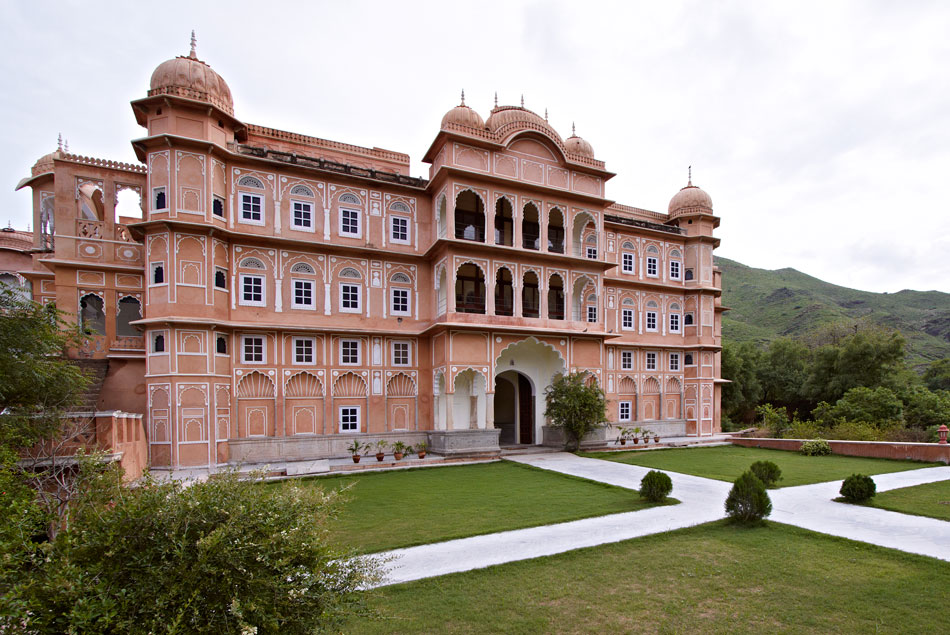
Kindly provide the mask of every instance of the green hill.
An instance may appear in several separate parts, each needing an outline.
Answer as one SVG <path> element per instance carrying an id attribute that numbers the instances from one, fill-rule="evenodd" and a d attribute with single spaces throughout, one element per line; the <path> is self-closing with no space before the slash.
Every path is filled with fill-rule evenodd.
<path id="1" fill-rule="evenodd" d="M 750 341 L 763 344 L 779 337 L 807 337 L 831 323 L 867 320 L 882 326 L 898 329 L 908 341 L 908 362 L 917 365 L 950 356 L 950 294 L 934 291 L 923 292 L 906 290 L 891 294 L 860 291 L 831 284 L 790 268 L 775 270 L 756 269 L 728 259 L 716 257 L 716 263 L 723 271 L 723 305 L 731 309 L 723 316 L 723 335 L 726 340 L 741 342 Z"/>

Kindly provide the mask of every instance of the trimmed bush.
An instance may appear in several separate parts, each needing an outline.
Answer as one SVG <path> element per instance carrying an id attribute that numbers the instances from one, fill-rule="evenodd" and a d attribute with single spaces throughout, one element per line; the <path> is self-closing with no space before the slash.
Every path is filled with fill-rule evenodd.
<path id="1" fill-rule="evenodd" d="M 641 481 L 639 493 L 644 498 L 652 502 L 662 502 L 671 492 L 673 487 L 670 477 L 666 474 L 660 471 L 652 470 L 646 474 Z"/>
<path id="2" fill-rule="evenodd" d="M 774 463 L 770 461 L 756 461 L 750 466 L 749 470 L 759 478 L 767 488 L 771 487 L 777 483 L 781 478 L 781 469 Z"/>
<path id="3" fill-rule="evenodd" d="M 807 456 L 823 456 L 832 454 L 830 444 L 825 439 L 816 439 L 802 442 L 800 453 Z"/>
<path id="4" fill-rule="evenodd" d="M 725 508 L 728 516 L 736 522 L 744 524 L 751 524 L 758 523 L 772 512 L 772 505 L 764 484 L 753 472 L 747 471 L 737 478 L 725 502 Z"/>
<path id="5" fill-rule="evenodd" d="M 849 502 L 858 503 L 865 502 L 871 499 L 876 493 L 876 485 L 870 476 L 858 474 L 853 474 L 845 479 L 840 490 L 840 494 Z"/>

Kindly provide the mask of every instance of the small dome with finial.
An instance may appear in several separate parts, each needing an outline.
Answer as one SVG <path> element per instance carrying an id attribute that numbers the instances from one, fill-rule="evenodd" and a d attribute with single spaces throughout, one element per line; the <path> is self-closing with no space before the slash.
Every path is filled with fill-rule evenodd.
<path id="1" fill-rule="evenodd" d="M 483 120 L 477 112 L 465 105 L 464 89 L 461 94 L 461 103 L 446 113 L 443 118 L 441 124 L 441 128 L 446 128 L 447 124 L 454 124 L 472 128 L 483 129 L 485 125 Z"/>
<path id="2" fill-rule="evenodd" d="M 230 90 L 223 78 L 219 75 L 206 63 L 197 58 L 195 33 L 192 31 L 190 52 L 188 56 L 181 56 L 165 61 L 156 68 L 151 77 L 148 96 L 163 95 L 176 96 L 212 104 L 233 117 L 233 102 Z"/>
<path id="3" fill-rule="evenodd" d="M 670 201 L 668 210 L 670 216 L 680 215 L 686 213 L 712 213 L 713 205 L 710 195 L 702 189 L 692 184 L 691 179 L 691 167 L 690 165 L 688 182 Z"/>
<path id="4" fill-rule="evenodd" d="M 593 159 L 595 158 L 594 151 L 590 143 L 576 135 L 576 127 L 572 122 L 572 135 L 564 142 L 567 152 L 573 154 L 582 156 L 586 158 Z"/>

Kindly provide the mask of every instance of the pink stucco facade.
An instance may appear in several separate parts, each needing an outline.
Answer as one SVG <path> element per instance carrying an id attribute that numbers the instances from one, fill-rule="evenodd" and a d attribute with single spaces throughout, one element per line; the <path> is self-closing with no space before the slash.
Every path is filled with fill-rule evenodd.
<path id="1" fill-rule="evenodd" d="M 607 197 L 608 170 L 587 142 L 575 135 L 564 139 L 542 117 L 520 106 L 497 106 L 486 119 L 463 104 L 447 111 L 423 160 L 430 164 L 428 178 L 410 177 L 408 155 L 281 131 L 240 121 L 225 81 L 192 53 L 159 65 L 146 94 L 131 105 L 144 134 L 132 142 L 141 165 L 126 165 L 57 151 L 41 159 L 20 186 L 33 188 L 35 228 L 31 263 L 17 275 L 31 283 L 35 300 L 55 302 L 99 332 L 88 349 L 73 354 L 110 360 L 99 407 L 143 414 L 152 469 L 340 457 L 353 438 L 427 441 L 434 452 L 451 455 L 492 453 L 500 446 L 544 442 L 544 389 L 557 372 L 587 370 L 610 399 L 608 437 L 621 425 L 639 425 L 666 435 L 709 435 L 719 431 L 721 277 L 713 262 L 717 221 L 709 195 L 690 183 L 674 196 L 666 214 L 618 204 Z M 141 194 L 142 219 L 116 218 L 115 201 L 123 189 Z"/>

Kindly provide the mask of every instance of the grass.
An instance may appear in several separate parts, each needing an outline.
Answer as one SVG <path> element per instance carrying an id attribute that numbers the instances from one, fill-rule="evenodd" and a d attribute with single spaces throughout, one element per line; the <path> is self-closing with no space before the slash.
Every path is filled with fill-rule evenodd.
<path id="1" fill-rule="evenodd" d="M 776 632 L 947 632 L 950 628 L 950 612 L 941 610 L 927 589 L 946 588 L 950 581 L 950 565 L 942 561 L 824 535 L 776 523 L 753 529 L 741 529 L 721 521 L 668 533 L 378 589 L 367 599 L 381 619 L 354 621 L 343 628 L 344 633 L 394 633 L 417 632 L 462 633 L 602 633 L 625 632 L 670 633 L 690 632 L 749 633 Z"/>
<path id="2" fill-rule="evenodd" d="M 808 457 L 795 452 L 735 446 L 731 445 L 706 448 L 694 448 L 625 452 L 587 453 L 582 456 L 620 462 L 732 482 L 755 461 L 771 461 L 778 465 L 782 472 L 782 478 L 776 487 L 788 487 L 843 479 L 856 472 L 869 475 L 902 471 L 934 466 L 943 464 L 832 455 L 819 457 Z"/>
<path id="3" fill-rule="evenodd" d="M 643 509 L 654 505 L 642 500 L 636 492 L 625 489 L 510 462 L 493 463 L 404 470 L 310 479 L 303 482 L 326 488 L 350 487 L 342 514 L 332 525 L 332 536 L 336 541 L 367 553 L 476 535 L 562 522 L 583 518 Z"/>
<path id="4" fill-rule="evenodd" d="M 936 482 L 886 491 L 878 493 L 867 505 L 893 511 L 950 521 L 950 480 Z"/>

